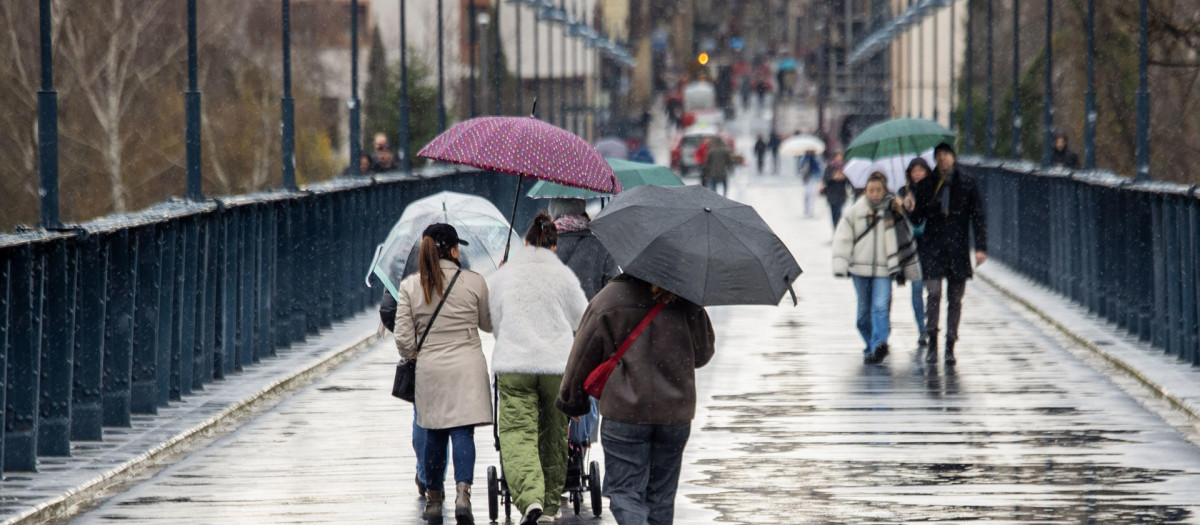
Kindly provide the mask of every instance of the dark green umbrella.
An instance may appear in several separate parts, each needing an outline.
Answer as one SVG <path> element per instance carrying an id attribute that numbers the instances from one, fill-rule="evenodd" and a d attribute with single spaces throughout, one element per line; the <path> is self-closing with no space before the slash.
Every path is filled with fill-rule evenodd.
<path id="1" fill-rule="evenodd" d="M 846 149 L 845 156 L 847 160 L 861 158 L 873 161 L 889 157 L 919 155 L 943 142 L 954 142 L 954 133 L 936 122 L 924 119 L 898 118 L 876 124 L 866 129 L 855 138 Z"/>
<path id="2" fill-rule="evenodd" d="M 614 197 L 612 201 L 590 224 L 591 229 L 625 272 L 700 305 L 759 304 L 777 305 L 802 270 L 788 249 L 752 207 L 730 200 L 699 186 L 666 187 L 646 185 L 627 190 Z"/>
<path id="3" fill-rule="evenodd" d="M 685 184 L 670 168 L 653 164 L 642 163 L 613 158 L 605 158 L 620 182 L 624 189 L 645 185 L 672 186 L 681 186 Z M 548 182 L 543 180 L 536 183 L 528 193 L 528 197 L 536 199 L 557 198 L 572 198 L 587 199 L 607 197 L 612 195 Z"/>

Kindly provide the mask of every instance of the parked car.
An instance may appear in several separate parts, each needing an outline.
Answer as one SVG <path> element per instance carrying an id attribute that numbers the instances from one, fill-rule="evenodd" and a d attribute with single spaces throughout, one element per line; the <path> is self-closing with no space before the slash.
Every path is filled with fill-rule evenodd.
<path id="1" fill-rule="evenodd" d="M 670 152 L 671 166 L 682 178 L 694 174 L 698 175 L 702 166 L 698 164 L 695 153 L 705 138 L 723 139 L 732 151 L 736 151 L 735 143 L 733 137 L 710 127 L 694 127 L 683 133 L 675 136 L 672 142 Z"/>

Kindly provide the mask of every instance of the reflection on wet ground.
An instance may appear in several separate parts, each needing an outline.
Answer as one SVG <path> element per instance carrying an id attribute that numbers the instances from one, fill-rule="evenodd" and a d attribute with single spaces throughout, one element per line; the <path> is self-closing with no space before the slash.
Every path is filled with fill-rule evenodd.
<path id="1" fill-rule="evenodd" d="M 696 475 L 684 478 L 697 489 L 686 498 L 719 513 L 718 523 L 904 522 L 917 521 L 1055 521 L 1067 523 L 1190 522 L 1200 520 L 1200 449 L 1186 443 L 1176 431 L 1014 311 L 1006 301 L 979 283 L 969 285 L 956 367 L 926 366 L 917 345 L 908 288 L 897 288 L 893 309 L 893 354 L 881 365 L 861 365 L 861 342 L 854 328 L 854 301 L 850 283 L 829 277 L 827 223 L 802 220 L 787 199 L 788 183 L 780 181 L 778 191 L 749 189 L 746 196 L 775 225 L 792 223 L 780 233 L 804 266 L 801 304 L 796 308 L 763 309 L 752 313 L 730 309 L 714 313 L 724 343 L 712 368 L 700 374 L 713 391 L 693 443 Z"/>

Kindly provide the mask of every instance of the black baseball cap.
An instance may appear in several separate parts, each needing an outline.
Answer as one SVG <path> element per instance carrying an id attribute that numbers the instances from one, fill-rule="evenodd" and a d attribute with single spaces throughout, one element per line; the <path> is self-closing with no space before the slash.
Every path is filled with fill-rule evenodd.
<path id="1" fill-rule="evenodd" d="M 427 226 L 422 235 L 431 237 L 440 248 L 445 249 L 451 248 L 455 245 L 470 245 L 467 241 L 463 240 L 458 237 L 457 231 L 453 226 L 443 223 L 437 223 Z"/>

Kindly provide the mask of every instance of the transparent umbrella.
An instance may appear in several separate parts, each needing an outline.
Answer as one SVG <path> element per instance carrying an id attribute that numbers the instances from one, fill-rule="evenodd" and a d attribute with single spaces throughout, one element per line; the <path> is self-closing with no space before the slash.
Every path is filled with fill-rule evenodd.
<path id="1" fill-rule="evenodd" d="M 397 297 L 399 283 L 406 276 L 417 271 L 417 255 L 422 232 L 431 223 L 446 223 L 455 227 L 460 237 L 470 245 L 460 247 L 460 260 L 464 267 L 486 276 L 496 269 L 503 257 L 510 234 L 514 243 L 520 240 L 509 231 L 509 223 L 501 212 L 488 200 L 479 196 L 450 192 L 442 192 L 413 202 L 408 205 L 384 242 L 378 246 L 370 271 L 377 276 L 392 295 Z"/>

